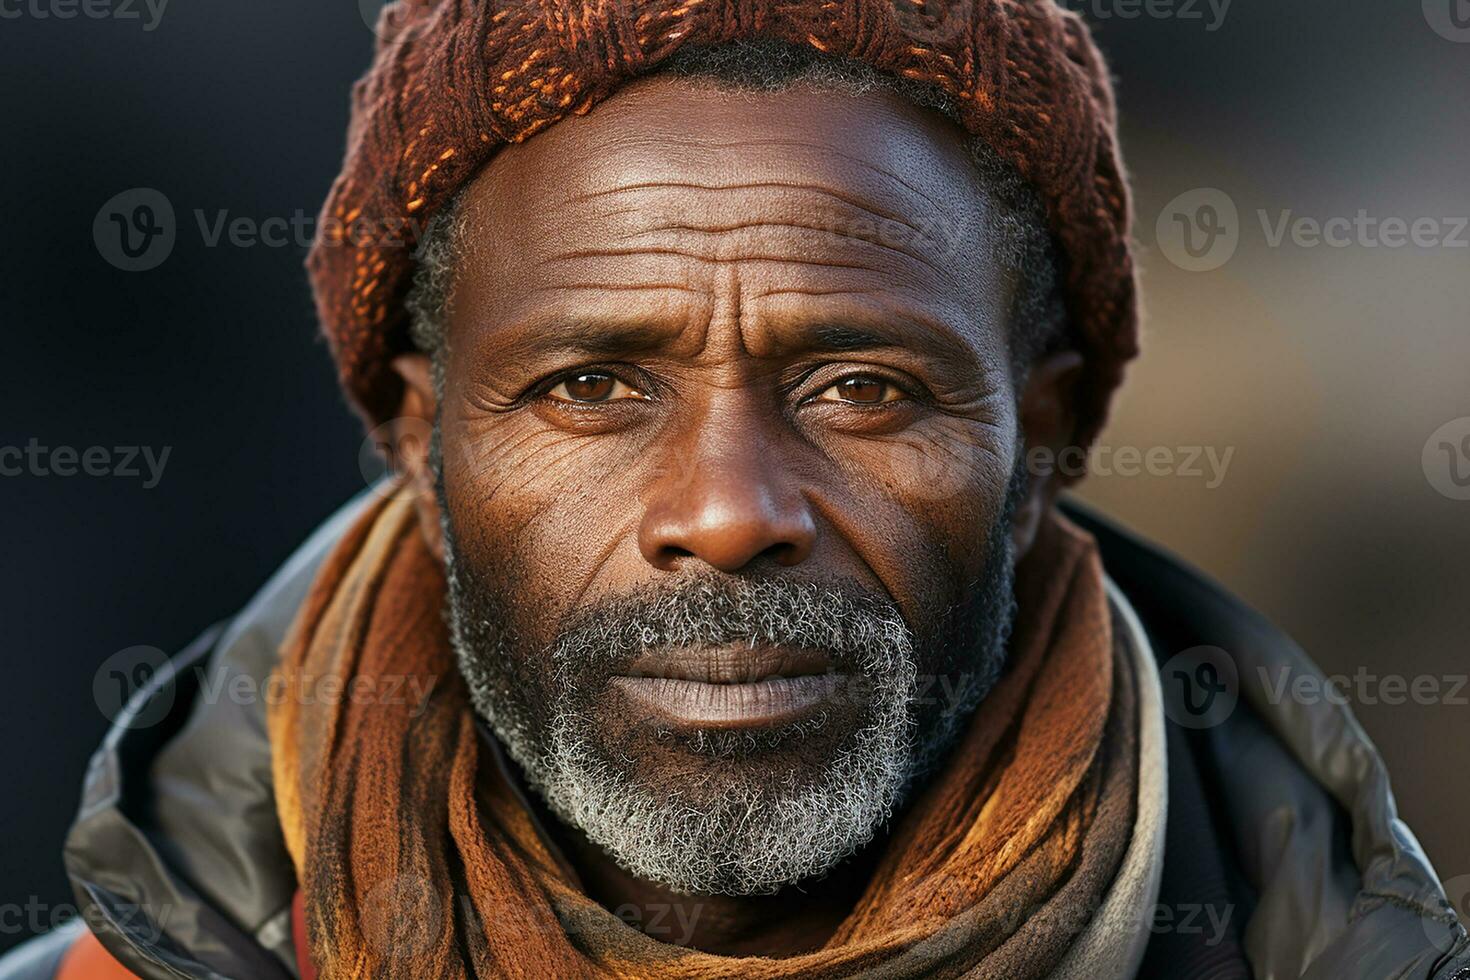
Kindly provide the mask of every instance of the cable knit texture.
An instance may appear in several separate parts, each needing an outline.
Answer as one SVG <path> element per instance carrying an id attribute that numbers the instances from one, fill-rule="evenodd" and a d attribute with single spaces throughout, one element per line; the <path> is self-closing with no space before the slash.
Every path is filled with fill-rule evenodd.
<path id="1" fill-rule="evenodd" d="M 1115 137 L 1115 109 L 1105 67 L 1082 19 L 1046 0 L 398 0 L 383 10 L 374 65 L 355 88 L 344 169 L 332 187 L 308 266 L 321 320 L 349 395 L 371 423 L 393 417 L 402 391 L 390 358 L 412 348 L 404 302 L 414 271 L 412 245 L 430 218 L 505 144 L 524 140 L 571 113 L 583 113 L 687 44 L 706 45 L 753 37 L 771 37 L 861 61 L 892 75 L 933 85 L 953 99 L 965 129 L 985 140 L 1041 193 L 1062 257 L 1067 308 L 1089 364 L 1081 393 L 1079 442 L 1090 443 L 1100 428 L 1126 362 L 1137 353 L 1136 291 L 1128 238 L 1129 204 Z"/>

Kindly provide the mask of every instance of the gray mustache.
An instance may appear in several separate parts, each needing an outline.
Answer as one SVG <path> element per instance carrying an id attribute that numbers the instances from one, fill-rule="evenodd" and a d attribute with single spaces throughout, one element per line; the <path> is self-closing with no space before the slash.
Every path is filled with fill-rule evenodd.
<path id="1" fill-rule="evenodd" d="M 913 660 L 916 638 L 892 600 L 843 585 L 770 579 L 747 579 L 704 576 L 673 586 L 604 601 L 576 616 L 561 630 L 550 652 L 558 673 L 597 667 L 611 670 L 647 652 L 709 645 L 766 644 L 824 651 L 839 666 L 868 673 Z"/>

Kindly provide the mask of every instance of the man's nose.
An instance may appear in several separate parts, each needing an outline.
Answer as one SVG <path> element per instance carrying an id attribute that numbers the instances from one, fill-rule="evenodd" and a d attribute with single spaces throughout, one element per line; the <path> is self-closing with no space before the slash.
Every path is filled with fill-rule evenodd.
<path id="1" fill-rule="evenodd" d="M 736 572 L 759 558 L 785 565 L 796 565 L 806 560 L 814 547 L 817 531 L 812 509 L 790 473 L 758 445 L 726 443 L 713 451 L 692 453 L 654 487 L 638 531 L 641 554 L 651 565 L 669 571 L 686 559 L 696 559 L 724 572 Z"/>

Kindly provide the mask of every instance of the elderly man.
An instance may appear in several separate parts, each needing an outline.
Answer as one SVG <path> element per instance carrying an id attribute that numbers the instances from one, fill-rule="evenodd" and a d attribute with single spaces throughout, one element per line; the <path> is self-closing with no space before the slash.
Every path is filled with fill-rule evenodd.
<path id="1" fill-rule="evenodd" d="M 12 956 L 4 976 L 1442 977 L 1470 976 L 1470 943 L 1393 804 L 1381 760 L 1343 707 L 1272 702 L 1259 688 L 1257 667 L 1316 675 L 1291 644 L 1197 575 L 1088 515 L 1056 505 L 1063 480 L 1042 462 L 1094 439 L 1136 340 L 1134 290 L 1110 92 L 1099 57 L 1079 20 L 1047 3 L 705 0 L 589 5 L 501 0 L 389 7 L 310 271 L 347 391 L 392 447 L 402 471 L 327 525 L 238 618 L 181 656 L 140 695 L 96 759 L 66 858 L 91 931 L 63 930 Z M 258 697 L 218 697 L 238 679 Z M 161 703 L 159 724 L 128 723 Z"/>

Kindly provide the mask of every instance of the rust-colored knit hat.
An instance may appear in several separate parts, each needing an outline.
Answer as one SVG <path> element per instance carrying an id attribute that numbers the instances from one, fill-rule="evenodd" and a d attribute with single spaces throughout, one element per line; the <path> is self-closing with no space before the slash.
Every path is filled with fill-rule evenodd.
<path id="1" fill-rule="evenodd" d="M 347 391 L 371 423 L 392 417 L 402 392 L 389 360 L 412 347 L 404 299 L 411 284 L 415 235 L 503 144 L 526 139 L 570 113 L 584 113 L 633 77 L 648 71 L 683 46 L 765 36 L 856 59 L 888 74 L 932 85 L 952 98 L 965 129 L 985 140 L 1039 192 L 1061 251 L 1068 313 L 1088 362 L 1078 438 L 1084 446 L 1097 435 L 1126 361 L 1138 352 L 1135 283 L 1128 241 L 1128 195 L 1116 146 L 1113 98 L 1103 62 L 1082 19 L 1047 0 L 399 0 L 386 6 L 378 25 L 380 40 L 372 70 L 355 85 L 346 159 L 328 199 L 308 266 L 320 316 Z"/>

